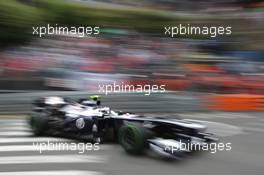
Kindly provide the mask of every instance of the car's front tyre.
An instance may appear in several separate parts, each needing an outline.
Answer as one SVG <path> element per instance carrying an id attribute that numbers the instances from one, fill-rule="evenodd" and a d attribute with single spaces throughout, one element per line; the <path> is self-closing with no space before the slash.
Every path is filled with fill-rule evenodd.
<path id="1" fill-rule="evenodd" d="M 144 152 L 146 140 L 147 131 L 143 128 L 134 124 L 123 124 L 119 130 L 119 142 L 126 152 L 133 154 L 141 154 Z"/>

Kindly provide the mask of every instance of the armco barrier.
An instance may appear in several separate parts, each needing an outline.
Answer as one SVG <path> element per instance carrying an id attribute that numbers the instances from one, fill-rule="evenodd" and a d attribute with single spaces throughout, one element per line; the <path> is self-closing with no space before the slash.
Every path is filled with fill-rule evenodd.
<path id="1" fill-rule="evenodd" d="M 18 90 L 18 86 L 19 88 L 19 90 L 31 90 L 29 89 L 38 90 L 44 90 L 49 88 L 47 87 L 46 87 L 43 79 L 39 78 L 1 78 L 0 81 L 0 89 L 3 90 L 7 90 L 5 89 L 12 90 Z"/>
<path id="2" fill-rule="evenodd" d="M 139 113 L 173 113 L 196 112 L 203 112 L 215 110 L 222 111 L 255 111 L 264 110 L 264 95 L 235 94 L 231 95 L 219 95 L 203 93 L 181 92 L 168 92 L 160 94 L 152 94 L 148 96 L 143 94 L 133 93 L 110 94 L 108 95 L 100 94 L 102 97 L 102 106 L 109 106 L 113 109 Z M 88 92 L 66 91 L 44 91 L 40 92 L 32 92 L 10 93 L 4 93 L 0 94 L 0 114 L 25 114 L 30 113 L 32 105 L 32 101 L 38 98 L 48 96 L 61 96 L 75 99 L 87 97 L 94 94 L 98 94 L 97 92 Z"/>
<path id="3" fill-rule="evenodd" d="M 127 94 L 111 94 L 107 95 L 101 94 L 102 98 L 102 105 L 109 106 L 115 110 L 120 110 L 134 112 L 141 112 L 145 113 L 154 112 L 166 112 L 170 113 L 181 112 L 186 112 L 201 111 L 200 100 L 200 94 L 194 94 L 174 92 L 167 92 L 160 94 L 152 94 L 148 96 L 141 94 L 135 93 Z M 48 96 L 54 96 L 56 95 L 65 97 L 69 97 L 75 99 L 87 97 L 93 94 L 97 94 L 99 93 L 87 92 L 79 92 L 67 91 L 63 92 L 59 91 L 45 91 L 41 92 L 16 93 L 0 94 L 0 113 L 5 114 L 14 114 L 29 113 L 31 110 L 31 104 L 33 100 L 41 97 Z"/>

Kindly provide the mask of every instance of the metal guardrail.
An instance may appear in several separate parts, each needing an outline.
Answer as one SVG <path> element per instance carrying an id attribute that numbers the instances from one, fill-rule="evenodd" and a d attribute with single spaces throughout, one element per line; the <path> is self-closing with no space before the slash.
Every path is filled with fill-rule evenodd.
<path id="1" fill-rule="evenodd" d="M 204 110 L 201 105 L 200 96 L 202 95 L 197 93 L 173 92 L 168 92 L 160 94 L 152 94 L 148 96 L 142 94 L 130 93 L 110 94 L 108 95 L 100 94 L 102 97 L 102 106 L 109 106 L 115 110 L 119 110 L 142 113 L 157 112 L 175 113 L 178 112 L 189 112 L 200 111 Z M 68 91 L 34 91 L 32 92 L 6 93 L 0 94 L 0 114 L 25 114 L 30 113 L 32 106 L 32 101 L 41 97 L 50 96 L 60 96 L 67 97 L 75 99 L 87 97 L 94 94 L 98 94 L 98 93 L 90 92 Z"/>

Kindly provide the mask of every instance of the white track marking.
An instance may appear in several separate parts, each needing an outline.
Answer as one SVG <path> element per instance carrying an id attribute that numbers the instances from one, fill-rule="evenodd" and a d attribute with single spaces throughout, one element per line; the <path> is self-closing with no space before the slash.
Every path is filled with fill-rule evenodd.
<path id="1" fill-rule="evenodd" d="M 209 132 L 221 137 L 226 137 L 236 135 L 244 133 L 243 132 L 241 128 L 233 125 L 218 122 L 214 122 L 201 120 L 185 119 L 185 120 L 189 121 L 198 122 L 204 124 L 208 127 L 207 132 Z"/>
<path id="2" fill-rule="evenodd" d="M 7 136 L 32 136 L 33 135 L 32 132 L 30 132 L 22 131 L 24 132 L 20 131 L 0 131 L 0 137 Z"/>
<path id="3" fill-rule="evenodd" d="M 0 119 L 0 124 L 5 123 L 25 123 L 28 121 L 25 119 Z"/>
<path id="4" fill-rule="evenodd" d="M 81 153 L 88 153 L 93 151 L 93 152 L 110 150 L 114 147 L 110 145 L 97 145 L 99 146 L 99 150 L 95 151 L 96 150 L 91 150 L 90 145 L 89 146 L 90 149 L 85 150 L 85 143 L 78 143 L 72 142 L 76 145 L 76 149 L 74 148 L 72 148 L 71 143 L 65 142 L 59 142 L 55 143 L 53 142 L 49 142 L 50 145 L 49 146 L 47 142 L 43 142 L 43 145 L 35 143 L 30 145 L 1 145 L 0 148 L 0 152 L 11 152 L 18 151 L 16 152 L 27 151 L 35 151 L 39 153 L 43 153 L 49 151 L 58 151 L 56 152 L 63 151 L 70 151 L 73 149 L 74 149 L 73 151 L 77 151 Z M 78 144 L 82 146 L 77 147 Z"/>
<path id="5" fill-rule="evenodd" d="M 29 127 L 21 126 L 9 126 L 11 127 L 5 126 L 0 126 L 0 132 L 5 131 L 31 131 L 33 130 Z"/>
<path id="6" fill-rule="evenodd" d="M 68 142 L 72 140 L 58 138 L 48 137 L 24 137 L 26 138 L 22 137 L 23 138 L 19 137 L 15 138 L 15 137 L 13 138 L 0 138 L 0 143 L 25 143 L 42 142 L 48 142 L 46 141 L 53 142 Z"/>
<path id="7" fill-rule="evenodd" d="M 33 144 L 31 145 L 10 145 L 0 146 L 0 152 L 6 152 L 21 151 L 35 151 L 40 152 L 40 146 L 38 147 L 39 146 L 34 146 Z M 42 153 L 43 152 L 48 150 L 52 151 L 56 151 L 58 150 L 54 150 L 51 146 L 49 147 L 41 148 Z"/>
<path id="8" fill-rule="evenodd" d="M 14 126 L 29 126 L 29 122 L 28 121 L 24 119 L 25 120 L 1 120 L 0 118 L 0 125 L 4 127 L 6 127 L 11 126 L 9 127 Z"/>
<path id="9" fill-rule="evenodd" d="M 54 163 L 52 164 L 61 163 L 103 163 L 106 161 L 106 157 L 105 156 L 101 156 L 95 155 L 97 156 L 87 155 L 78 155 L 75 154 L 71 155 L 43 155 L 23 156 L 2 156 L 0 160 L 0 165 L 3 164 L 37 164 Z"/>
<path id="10" fill-rule="evenodd" d="M 0 124 L 0 129 L 7 128 L 5 129 L 11 128 L 9 129 L 22 128 L 30 128 L 32 127 L 28 124 L 22 124 L 24 125 L 20 124 L 16 125 L 17 124 L 13 125 L 10 125 L 6 124 L 8 125 L 2 124 Z"/>
<path id="11" fill-rule="evenodd" d="M 0 121 L 0 126 L 3 127 L 27 127 L 30 125 L 26 122 L 14 122 L 10 123 L 12 122 L 8 123 L 1 123 Z"/>
<path id="12" fill-rule="evenodd" d="M 68 170 L 70 171 L 64 170 L 66 171 L 28 171 L 12 172 L 0 172 L 0 175 L 102 175 L 105 173 L 93 171 L 78 171 Z"/>

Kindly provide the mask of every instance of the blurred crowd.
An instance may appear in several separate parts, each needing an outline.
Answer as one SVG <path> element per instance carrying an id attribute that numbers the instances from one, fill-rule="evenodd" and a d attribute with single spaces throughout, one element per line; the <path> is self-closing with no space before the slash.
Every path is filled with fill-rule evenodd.
<path id="1" fill-rule="evenodd" d="M 23 46 L 10 48 L 1 53 L 0 59 L 1 69 L 1 78 L 15 79 L 22 78 L 40 78 L 45 79 L 47 86 L 59 87 L 76 90 L 94 90 L 98 87 L 98 83 L 106 83 L 121 82 L 131 84 L 149 84 L 166 85 L 166 90 L 185 90 L 215 92 L 261 92 L 264 88 L 264 64 L 263 60 L 264 53 L 260 51 L 234 51 L 226 48 L 234 44 L 229 41 L 196 40 L 188 39 L 172 39 L 147 35 L 128 31 L 125 35 L 108 34 L 98 37 L 89 37 L 82 39 L 76 37 L 56 36 L 48 37 L 44 39 L 36 39 L 27 45 Z"/>

